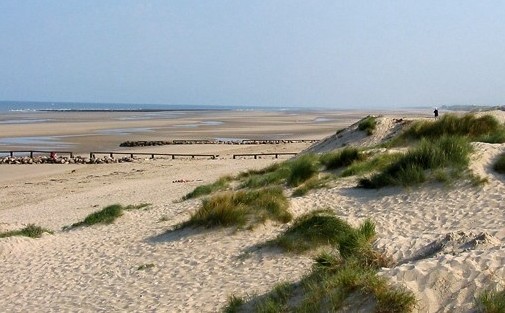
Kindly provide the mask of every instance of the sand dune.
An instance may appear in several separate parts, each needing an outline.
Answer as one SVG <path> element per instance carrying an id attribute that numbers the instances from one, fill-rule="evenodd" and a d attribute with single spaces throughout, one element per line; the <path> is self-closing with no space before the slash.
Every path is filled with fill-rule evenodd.
<path id="1" fill-rule="evenodd" d="M 187 219 L 198 206 L 199 200 L 177 201 L 185 194 L 200 184 L 211 182 L 223 175 L 232 174 L 251 168 L 261 168 L 277 161 L 273 159 L 251 159 L 237 160 L 223 158 L 215 160 L 145 160 L 133 163 L 86 166 L 73 165 L 57 166 L 30 165 L 2 167 L 0 171 L 13 171 L 8 179 L 2 174 L 0 193 L 0 231 L 17 229 L 31 222 L 56 231 L 39 239 L 12 237 L 0 239 L 0 272 L 4 278 L 0 290 L 0 306 L 4 312 L 42 311 L 47 312 L 123 312 L 155 311 L 162 312 L 218 312 L 231 294 L 244 296 L 266 292 L 278 282 L 296 281 L 311 269 L 312 259 L 308 256 L 292 256 L 269 248 L 250 252 L 250 248 L 274 237 L 286 227 L 268 223 L 252 231 L 189 229 L 166 233 L 175 225 Z M 475 143 L 471 167 L 475 173 L 488 179 L 488 183 L 477 188 L 465 182 L 449 187 L 440 184 L 431 184 L 413 189 L 389 188 L 377 190 L 356 189 L 355 177 L 338 180 L 333 188 L 316 190 L 303 197 L 290 199 L 292 213 L 297 216 L 317 208 L 329 208 L 355 226 L 368 217 L 376 223 L 378 236 L 374 245 L 392 256 L 397 265 L 382 269 L 380 274 L 413 291 L 419 300 L 418 311 L 423 312 L 471 312 L 474 308 L 474 297 L 485 288 L 505 285 L 505 177 L 491 170 L 491 164 L 500 153 L 505 152 L 505 145 Z M 62 227 L 82 220 L 86 215 L 112 203 L 132 204 L 151 203 L 146 209 L 127 212 L 112 225 L 100 225 L 63 231 Z M 173 182 L 182 179 L 189 181 L 185 183 Z M 33 166 L 41 170 L 32 172 Z"/>

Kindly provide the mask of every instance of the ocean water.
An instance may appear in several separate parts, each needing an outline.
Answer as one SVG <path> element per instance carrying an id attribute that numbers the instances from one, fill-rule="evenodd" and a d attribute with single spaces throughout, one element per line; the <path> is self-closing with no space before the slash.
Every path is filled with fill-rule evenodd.
<path id="1" fill-rule="evenodd" d="M 144 104 L 132 104 L 110 103 L 86 103 L 64 102 L 41 102 L 19 101 L 0 101 L 0 112 L 26 112 L 49 111 L 126 111 L 138 112 L 161 111 L 179 111 L 228 110 L 258 110 L 277 111 L 288 110 L 288 108 L 276 107 L 261 107 L 227 106 L 193 105 Z"/>

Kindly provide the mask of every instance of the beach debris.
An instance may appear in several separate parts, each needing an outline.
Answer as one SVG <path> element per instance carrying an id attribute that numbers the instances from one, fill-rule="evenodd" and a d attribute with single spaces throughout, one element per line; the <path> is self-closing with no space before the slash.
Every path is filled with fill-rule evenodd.
<path id="1" fill-rule="evenodd" d="M 185 183 L 199 181 L 204 181 L 200 179 L 196 180 L 182 179 L 176 179 L 178 180 L 173 180 L 172 183 Z"/>
<path id="2" fill-rule="evenodd" d="M 495 246 L 499 245 L 501 243 L 499 239 L 486 232 L 482 232 L 477 234 L 472 232 L 465 232 L 461 231 L 459 232 L 454 232 L 448 233 L 444 236 L 432 242 L 414 253 L 413 256 L 400 262 L 400 264 L 426 259 L 434 256 L 447 254 L 456 255 L 466 251 L 474 250 L 480 248 Z"/>

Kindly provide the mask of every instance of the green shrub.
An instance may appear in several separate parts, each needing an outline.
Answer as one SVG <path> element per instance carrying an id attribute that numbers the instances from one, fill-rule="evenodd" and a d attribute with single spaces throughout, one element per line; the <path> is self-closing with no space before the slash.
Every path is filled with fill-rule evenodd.
<path id="1" fill-rule="evenodd" d="M 493 169 L 497 172 L 503 174 L 505 174 L 505 153 L 502 153 L 495 162 L 493 166 Z"/>
<path id="2" fill-rule="evenodd" d="M 488 290 L 480 294 L 476 300 L 477 305 L 482 313 L 501 313 L 505 312 L 505 290 L 497 291 Z"/>
<path id="3" fill-rule="evenodd" d="M 287 210 L 289 205 L 287 198 L 283 195 L 283 191 L 281 187 L 269 187 L 261 189 L 231 192 L 227 192 L 215 195 L 203 200 L 201 206 L 191 217 L 189 221 L 180 225 L 181 227 L 190 226 L 202 226 L 206 227 L 227 226 L 247 226 L 252 227 L 257 224 L 264 222 L 268 219 L 284 223 L 289 222 L 292 218 L 291 213 Z"/>
<path id="4" fill-rule="evenodd" d="M 375 129 L 377 124 L 376 117 L 372 116 L 367 116 L 367 117 L 359 121 L 358 128 L 361 131 L 366 131 L 366 132 L 368 136 L 372 135 Z"/>
<path id="5" fill-rule="evenodd" d="M 29 224 L 24 228 L 17 230 L 0 233 L 0 238 L 2 238 L 14 236 L 24 236 L 32 238 L 40 238 L 44 232 L 50 233 L 50 234 L 54 233 L 52 231 L 33 224 Z"/>
<path id="6" fill-rule="evenodd" d="M 417 185 L 427 180 L 425 170 L 435 170 L 441 168 L 454 168 L 463 169 L 468 165 L 469 159 L 469 154 L 472 150 L 471 146 L 466 138 L 458 136 L 443 136 L 433 142 L 423 139 L 418 147 L 410 150 L 402 157 L 390 165 L 381 172 L 374 175 L 370 178 L 364 178 L 360 180 L 359 186 L 366 188 L 379 188 L 387 186 L 396 185 L 408 186 Z"/>
<path id="7" fill-rule="evenodd" d="M 356 148 L 347 147 L 342 150 L 338 152 L 332 152 L 324 154 L 320 156 L 320 162 L 324 165 L 326 169 L 331 170 L 350 165 L 356 161 L 360 161 L 365 159 L 364 155 Z"/>
<path id="8" fill-rule="evenodd" d="M 229 184 L 232 179 L 231 177 L 227 176 L 223 177 L 222 177 L 215 182 L 211 184 L 203 185 L 197 187 L 191 192 L 187 194 L 183 197 L 183 200 L 185 200 L 198 197 L 205 195 L 228 188 Z"/>

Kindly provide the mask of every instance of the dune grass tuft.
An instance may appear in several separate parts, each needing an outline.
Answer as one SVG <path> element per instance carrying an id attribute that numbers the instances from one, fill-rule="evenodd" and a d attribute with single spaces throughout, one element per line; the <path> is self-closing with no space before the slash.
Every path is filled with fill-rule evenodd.
<path id="1" fill-rule="evenodd" d="M 347 147 L 342 150 L 337 152 L 332 152 L 326 153 L 320 156 L 320 162 L 324 165 L 327 170 L 332 170 L 351 165 L 354 161 L 361 161 L 365 159 L 365 156 L 356 148 L 351 147 Z"/>
<path id="2" fill-rule="evenodd" d="M 273 185 L 280 185 L 285 183 L 291 187 L 295 187 L 312 178 L 319 170 L 319 160 L 314 154 L 308 154 L 295 159 L 286 161 L 274 166 L 270 166 L 265 169 L 257 171 L 250 171 L 239 175 L 239 177 L 242 181 L 240 188 L 254 188 L 267 187 Z"/>
<path id="3" fill-rule="evenodd" d="M 505 152 L 498 157 L 493 166 L 493 169 L 497 172 L 503 174 L 505 174 Z"/>
<path id="4" fill-rule="evenodd" d="M 476 303 L 480 311 L 484 313 L 501 313 L 505 312 L 505 290 L 498 291 L 486 290 L 476 298 Z"/>
<path id="5" fill-rule="evenodd" d="M 190 220 L 178 226 L 180 227 L 191 226 L 199 226 L 210 227 L 223 226 L 254 227 L 256 224 L 265 222 L 267 220 L 272 220 L 283 223 L 289 222 L 292 218 L 292 214 L 288 211 L 289 203 L 287 199 L 284 195 L 281 187 L 276 186 L 252 190 L 241 190 L 233 192 L 226 192 L 212 196 L 207 199 L 203 199 L 201 207 L 191 216 Z"/>
<path id="6" fill-rule="evenodd" d="M 32 238 L 40 238 L 44 232 L 52 234 L 53 233 L 52 231 L 33 224 L 30 224 L 25 227 L 19 230 L 16 230 L 0 233 L 0 238 L 2 238 L 14 236 L 24 236 Z"/>
<path id="7" fill-rule="evenodd" d="M 311 178 L 295 189 L 292 194 L 293 197 L 300 197 L 305 195 L 311 190 L 318 189 L 326 187 L 328 182 L 331 178 L 333 176 L 329 175 L 324 176 L 320 178 L 320 177 L 315 176 Z"/>
<path id="8" fill-rule="evenodd" d="M 435 170 L 443 168 L 454 169 L 465 169 L 469 161 L 469 155 L 472 150 L 470 143 L 465 137 L 457 136 L 444 136 L 431 142 L 425 139 L 415 148 L 410 150 L 403 156 L 380 172 L 369 178 L 360 179 L 359 186 L 365 188 L 378 188 L 397 185 L 406 186 L 411 186 L 421 184 L 427 180 L 427 175 L 426 170 Z"/>
<path id="9" fill-rule="evenodd" d="M 376 129 L 377 121 L 376 117 L 372 116 L 368 116 L 359 121 L 358 128 L 361 131 L 366 131 L 366 132 L 368 136 L 372 135 L 375 129 Z"/>
<path id="10" fill-rule="evenodd" d="M 384 153 L 376 156 L 372 158 L 360 161 L 356 161 L 344 169 L 340 175 L 341 177 L 345 177 L 364 174 L 382 170 L 399 159 L 404 154 L 398 153 Z"/>
<path id="11" fill-rule="evenodd" d="M 295 187 L 301 184 L 311 178 L 318 173 L 319 169 L 319 165 L 318 158 L 312 154 L 308 154 L 294 160 L 287 162 L 287 164 L 290 170 L 289 175 L 286 180 L 287 186 Z"/>
<path id="12" fill-rule="evenodd" d="M 245 302 L 243 298 L 232 295 L 233 296 L 229 296 L 228 299 L 226 306 L 223 308 L 222 312 L 225 313 L 235 313 L 239 312 L 240 308 Z"/>
<path id="13" fill-rule="evenodd" d="M 150 269 L 155 267 L 155 264 L 151 263 L 146 263 L 148 264 L 143 264 L 137 267 L 137 270 L 142 271 L 140 270 L 145 270 Z"/>
<path id="14" fill-rule="evenodd" d="M 201 196 L 210 194 L 214 192 L 224 190 L 228 188 L 229 184 L 232 179 L 230 176 L 225 176 L 220 178 L 215 182 L 210 184 L 202 185 L 197 187 L 192 191 L 184 196 L 181 200 L 186 200 L 199 197 Z"/>
<path id="15" fill-rule="evenodd" d="M 362 251 L 344 257 L 341 253 L 323 252 L 316 257 L 312 271 L 299 282 L 295 283 L 278 285 L 270 292 L 265 295 L 251 299 L 250 301 L 241 303 L 233 312 L 239 312 L 241 308 L 245 311 L 264 312 L 299 312 L 303 313 L 316 312 L 336 312 L 343 309 L 352 307 L 353 311 L 365 311 L 373 306 L 375 312 L 413 312 L 417 304 L 417 300 L 412 292 L 404 288 L 391 285 L 387 279 L 378 275 L 378 269 L 382 264 L 371 262 L 367 259 L 370 253 L 361 253 L 366 250 L 373 251 L 369 243 L 354 251 Z M 343 227 L 349 233 L 359 233 L 363 240 L 368 242 L 375 234 L 373 223 L 368 220 L 355 230 L 348 225 Z M 314 216 L 327 214 L 327 211 L 314 212 Z M 252 307 L 256 310 L 246 310 Z M 306 221 L 312 217 L 306 217 Z"/>
<path id="16" fill-rule="evenodd" d="M 151 204 L 147 203 L 143 203 L 138 205 L 132 205 L 124 206 L 117 204 L 110 205 L 106 207 L 99 211 L 92 213 L 86 217 L 82 222 L 75 223 L 70 226 L 63 227 L 64 230 L 82 226 L 89 226 L 97 224 L 110 224 L 114 222 L 118 218 L 123 215 L 124 211 L 136 210 L 140 209 L 145 208 Z"/>
<path id="17" fill-rule="evenodd" d="M 253 172 L 249 175 L 240 177 L 242 178 L 242 183 L 240 184 L 240 188 L 256 188 L 267 187 L 273 185 L 280 185 L 286 180 L 290 173 L 290 168 L 283 163 L 282 165 L 276 166 L 274 170 L 269 170 L 264 172 L 258 171 Z"/>
<path id="18" fill-rule="evenodd" d="M 339 245 L 345 238 L 355 231 L 349 224 L 335 216 L 330 210 L 318 210 L 299 217 L 288 230 L 283 233 L 271 243 L 280 247 L 287 251 L 297 253 L 301 253 L 311 249 L 317 248 L 323 245 Z"/>

